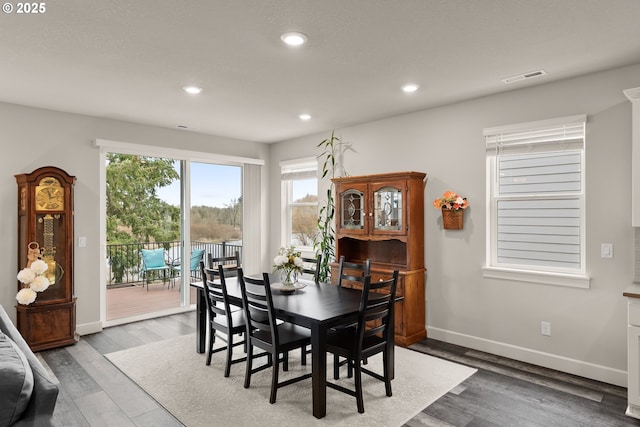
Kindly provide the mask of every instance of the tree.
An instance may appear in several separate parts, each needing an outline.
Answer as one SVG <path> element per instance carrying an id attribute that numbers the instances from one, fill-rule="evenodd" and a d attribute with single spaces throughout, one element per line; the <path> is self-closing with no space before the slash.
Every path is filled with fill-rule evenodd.
<path id="1" fill-rule="evenodd" d="M 106 178 L 107 184 L 107 242 L 112 243 L 122 243 L 142 241 L 146 242 L 152 239 L 156 241 L 167 241 L 179 239 L 180 234 L 180 209 L 165 202 L 157 197 L 157 189 L 171 184 L 174 180 L 179 179 L 179 175 L 174 168 L 172 160 L 152 157 L 118 154 L 107 154 Z"/>
<path id="2" fill-rule="evenodd" d="M 308 195 L 298 200 L 294 201 L 294 205 L 292 209 L 292 234 L 297 243 L 306 246 L 312 246 L 315 238 L 318 232 L 318 216 L 317 205 L 318 197 L 315 195 Z M 308 202 L 311 205 L 303 205 Z M 295 205 L 297 202 L 299 205 Z"/>
<path id="3" fill-rule="evenodd" d="M 235 229 L 241 223 L 242 215 L 242 196 L 237 199 L 232 199 L 230 204 L 224 204 L 227 211 L 228 223 Z"/>

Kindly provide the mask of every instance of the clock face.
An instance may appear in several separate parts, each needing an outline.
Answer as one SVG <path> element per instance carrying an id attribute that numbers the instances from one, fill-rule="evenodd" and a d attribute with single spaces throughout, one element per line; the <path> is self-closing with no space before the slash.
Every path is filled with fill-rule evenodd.
<path id="1" fill-rule="evenodd" d="M 58 181 L 52 178 L 46 178 L 41 181 L 41 185 L 36 186 L 36 210 L 48 210 L 59 211 L 64 210 L 64 189 L 60 186 Z"/>

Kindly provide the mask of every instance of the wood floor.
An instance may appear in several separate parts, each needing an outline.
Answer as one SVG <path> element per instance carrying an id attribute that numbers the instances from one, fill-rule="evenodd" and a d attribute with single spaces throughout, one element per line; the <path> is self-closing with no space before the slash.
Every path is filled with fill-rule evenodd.
<path id="1" fill-rule="evenodd" d="M 407 423 L 407 427 L 439 426 L 535 426 L 554 427 L 571 426 L 600 427 L 640 426 L 640 421 L 625 416 L 626 400 L 626 389 L 530 365 L 429 339 L 413 345 L 412 349 L 477 368 L 478 372 L 417 415 Z M 180 426 L 181 424 L 109 362 L 103 354 L 195 332 L 195 312 L 180 314 L 107 328 L 103 332 L 81 337 L 77 344 L 38 353 L 60 382 L 60 392 L 54 416 L 54 426 Z"/>

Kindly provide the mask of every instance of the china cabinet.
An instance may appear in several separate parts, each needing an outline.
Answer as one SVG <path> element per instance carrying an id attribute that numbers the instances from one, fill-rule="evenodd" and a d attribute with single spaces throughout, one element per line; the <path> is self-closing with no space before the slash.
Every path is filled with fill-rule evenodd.
<path id="1" fill-rule="evenodd" d="M 345 261 L 360 262 L 370 258 L 372 280 L 387 278 L 396 268 L 400 273 L 396 293 L 404 298 L 395 305 L 395 339 L 397 344 L 407 346 L 426 337 L 425 321 L 425 273 L 424 248 L 424 188 L 427 174 L 420 172 L 400 172 L 392 173 L 335 178 L 336 210 L 336 257 L 345 256 Z M 338 265 L 334 263 L 332 267 L 332 277 L 336 278 Z"/>
<path id="2" fill-rule="evenodd" d="M 29 305 L 17 304 L 17 327 L 33 351 L 37 351 L 75 343 L 77 339 L 75 328 L 76 299 L 74 295 L 73 278 L 73 191 L 75 177 L 56 167 L 42 167 L 28 174 L 15 175 L 18 187 L 18 271 L 24 268 L 37 258 L 41 259 L 48 264 L 46 275 L 51 284 L 47 290 L 38 293 L 35 302 Z M 18 282 L 18 290 L 23 286 Z"/>

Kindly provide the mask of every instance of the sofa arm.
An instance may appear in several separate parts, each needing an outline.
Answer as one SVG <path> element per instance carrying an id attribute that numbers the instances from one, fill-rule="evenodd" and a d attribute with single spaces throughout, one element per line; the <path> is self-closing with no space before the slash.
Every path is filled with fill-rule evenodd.
<path id="1" fill-rule="evenodd" d="M 47 426 L 52 425 L 52 418 L 59 391 L 58 386 L 51 380 L 47 371 L 32 351 L 17 329 L 12 323 L 3 307 L 0 305 L 0 329 L 10 338 L 11 338 L 25 355 L 30 366 L 34 377 L 34 386 L 30 401 L 22 416 L 14 426 Z"/>

